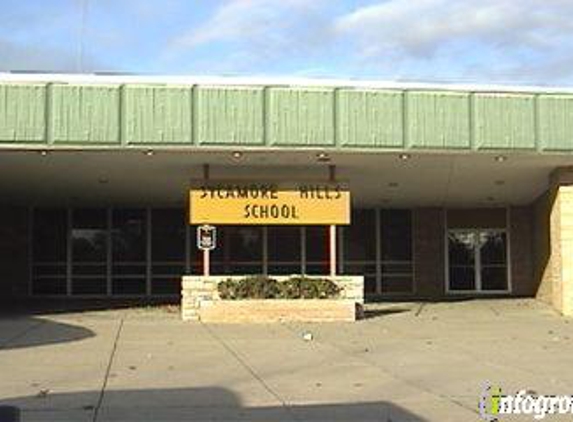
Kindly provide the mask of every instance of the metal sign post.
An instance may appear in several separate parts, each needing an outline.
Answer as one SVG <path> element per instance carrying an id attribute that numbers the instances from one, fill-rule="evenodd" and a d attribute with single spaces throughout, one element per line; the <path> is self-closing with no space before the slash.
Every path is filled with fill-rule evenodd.
<path id="1" fill-rule="evenodd" d="M 216 248 L 216 229 L 214 226 L 206 225 L 202 225 L 197 227 L 197 248 L 203 251 L 203 273 L 206 277 L 210 275 L 210 251 Z"/>

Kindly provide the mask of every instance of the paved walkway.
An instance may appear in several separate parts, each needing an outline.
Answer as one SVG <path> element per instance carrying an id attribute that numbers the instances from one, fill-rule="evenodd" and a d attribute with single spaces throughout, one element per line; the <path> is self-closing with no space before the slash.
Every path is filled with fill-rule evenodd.
<path id="1" fill-rule="evenodd" d="M 356 323 L 309 324 L 206 325 L 180 322 L 177 314 L 158 309 L 73 313 L 0 320 L 0 405 L 14 405 L 22 410 L 22 421 L 249 421 L 478 421 L 477 402 L 485 381 L 499 385 L 507 392 L 526 388 L 544 394 L 573 394 L 573 321 L 558 316 L 550 309 L 531 300 L 494 300 L 431 304 L 383 304 L 370 306 L 368 319 Z M 307 342 L 303 337 L 308 331 L 314 338 Z"/>

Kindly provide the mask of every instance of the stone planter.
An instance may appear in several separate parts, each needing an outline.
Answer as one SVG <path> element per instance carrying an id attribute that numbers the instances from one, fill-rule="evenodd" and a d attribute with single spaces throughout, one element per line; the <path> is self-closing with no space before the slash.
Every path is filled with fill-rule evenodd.
<path id="1" fill-rule="evenodd" d="M 182 319 L 206 322 L 221 323 L 298 321 L 320 322 L 337 321 L 354 321 L 361 315 L 363 302 L 363 287 L 364 281 L 362 276 L 347 276 L 327 277 L 341 287 L 340 297 L 335 299 L 296 299 L 288 300 L 282 299 L 224 300 L 220 298 L 217 288 L 219 282 L 229 279 L 240 279 L 245 276 L 184 276 L 182 282 Z M 291 276 L 270 276 L 278 281 L 285 280 Z M 325 278 L 321 276 L 315 278 Z"/>

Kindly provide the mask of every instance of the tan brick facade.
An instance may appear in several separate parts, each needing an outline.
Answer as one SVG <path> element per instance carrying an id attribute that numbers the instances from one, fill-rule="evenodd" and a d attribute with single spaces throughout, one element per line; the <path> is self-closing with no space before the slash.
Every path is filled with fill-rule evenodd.
<path id="1" fill-rule="evenodd" d="M 550 190 L 535 201 L 534 206 L 535 236 L 534 234 L 535 257 L 534 280 L 538 286 L 536 293 L 537 298 L 552 305 L 555 309 L 568 316 L 573 316 L 573 169 L 558 169 L 552 174 Z"/>

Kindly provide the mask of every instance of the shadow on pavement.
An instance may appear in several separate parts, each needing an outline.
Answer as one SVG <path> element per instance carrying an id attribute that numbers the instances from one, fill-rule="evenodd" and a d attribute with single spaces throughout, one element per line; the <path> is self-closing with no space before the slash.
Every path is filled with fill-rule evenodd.
<path id="1" fill-rule="evenodd" d="M 43 398 L 31 397 L 22 397 L 0 400 L 0 407 L 12 407 L 12 419 L 0 419 L 0 422 L 24 422 L 28 420 L 51 422 L 81 421 L 131 421 L 144 422 L 148 421 L 161 422 L 196 421 L 259 421 L 263 422 L 280 421 L 339 421 L 424 422 L 424 419 L 390 402 L 303 404 L 304 405 L 249 407 L 242 406 L 238 396 L 230 390 L 217 387 L 203 388 L 107 391 L 102 399 L 99 392 L 92 391 L 79 393 L 59 394 L 50 394 Z"/>
<path id="2" fill-rule="evenodd" d="M 118 310 L 142 307 L 171 306 L 179 307 L 180 303 L 180 299 L 176 297 L 172 298 L 161 298 L 123 299 L 115 298 L 89 299 L 65 298 L 61 299 L 49 298 L 23 298 L 13 299 L 9 301 L 0 301 L 0 316 L 42 315 L 92 311 L 111 310 Z"/>
<path id="3" fill-rule="evenodd" d="M 366 308 L 363 312 L 363 319 L 368 319 L 381 317 L 390 315 L 403 313 L 407 312 L 411 312 L 413 310 L 410 308 L 398 308 L 376 309 L 370 309 Z"/>
<path id="4" fill-rule="evenodd" d="M 94 332 L 84 327 L 53 321 L 46 319 L 34 317 L 18 317 L 20 318 L 0 319 L 0 351 L 10 349 L 15 349 L 47 345 L 81 340 L 95 336 Z"/>

